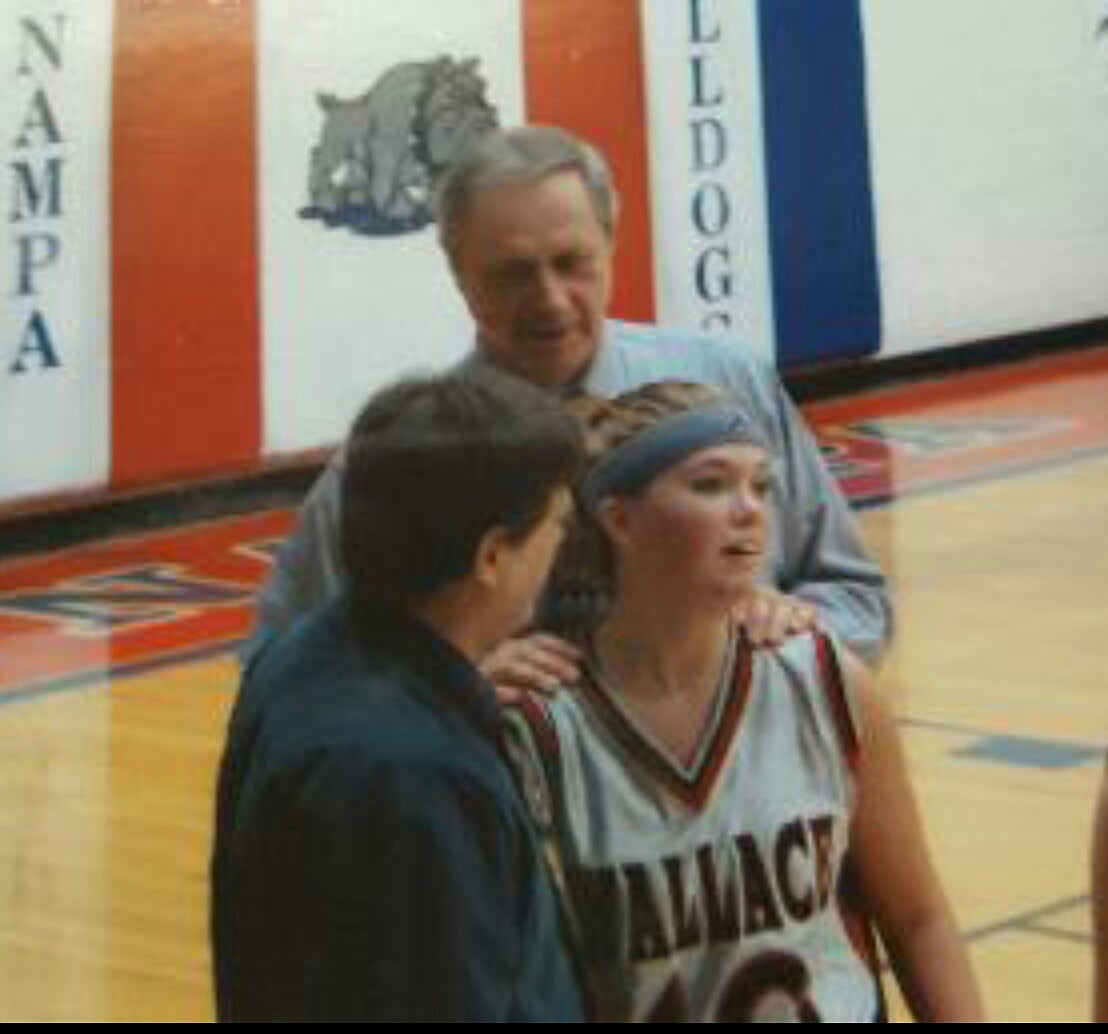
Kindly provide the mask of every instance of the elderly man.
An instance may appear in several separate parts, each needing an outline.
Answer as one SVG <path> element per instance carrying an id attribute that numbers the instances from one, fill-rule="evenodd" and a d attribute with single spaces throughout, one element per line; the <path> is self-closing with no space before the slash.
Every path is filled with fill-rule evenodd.
<path id="1" fill-rule="evenodd" d="M 527 126 L 483 134 L 461 155 L 438 188 L 437 213 L 440 241 L 476 325 L 475 348 L 464 364 L 501 367 L 553 391 L 611 396 L 645 383 L 670 379 L 701 381 L 722 387 L 759 429 L 783 463 L 775 473 L 776 540 L 763 589 L 742 618 L 747 636 L 755 643 L 778 643 L 786 636 L 821 622 L 873 665 L 891 635 L 891 607 L 883 575 L 867 553 L 848 506 L 776 374 L 737 339 L 623 323 L 608 319 L 616 241 L 617 201 L 607 164 L 593 148 L 559 128 Z M 336 545 L 339 482 L 344 459 L 340 449 L 306 499 L 295 532 L 281 552 L 259 602 L 259 628 L 281 627 L 298 613 L 333 595 L 344 581 Z M 552 685 L 576 676 L 575 650 L 554 636 L 538 633 L 503 644 L 486 658 L 482 669 L 502 687 Z"/>

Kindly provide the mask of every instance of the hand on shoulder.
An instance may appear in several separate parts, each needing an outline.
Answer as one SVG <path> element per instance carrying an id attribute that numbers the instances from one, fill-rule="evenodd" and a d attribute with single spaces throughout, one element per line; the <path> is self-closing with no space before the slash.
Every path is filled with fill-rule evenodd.
<path id="1" fill-rule="evenodd" d="M 501 705 L 516 703 L 524 693 L 533 692 L 552 694 L 564 686 L 572 684 L 579 678 L 581 657 L 580 650 L 568 641 L 548 633 L 538 632 L 505 640 L 489 651 L 478 666 L 482 674 L 493 686 Z"/>

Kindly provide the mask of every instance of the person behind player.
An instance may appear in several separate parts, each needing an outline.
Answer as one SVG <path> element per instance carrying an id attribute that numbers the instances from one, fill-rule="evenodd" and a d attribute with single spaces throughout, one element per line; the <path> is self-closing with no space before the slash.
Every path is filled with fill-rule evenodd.
<path id="1" fill-rule="evenodd" d="M 773 642 L 821 621 L 871 664 L 876 664 L 892 632 L 892 610 L 883 573 L 867 552 L 847 503 L 774 370 L 738 337 L 631 324 L 607 318 L 612 289 L 619 205 L 608 165 L 597 149 L 562 129 L 546 126 L 518 126 L 479 134 L 453 164 L 436 192 L 439 241 L 476 327 L 474 349 L 464 364 L 506 369 L 557 394 L 577 389 L 606 398 L 651 381 L 678 379 L 716 384 L 759 426 L 778 457 L 773 502 L 778 511 L 776 534 L 766 566 L 770 576 L 746 602 L 743 626 L 754 642 Z M 345 575 L 337 547 L 338 490 L 345 453 L 338 451 L 302 505 L 294 532 L 282 548 L 258 602 L 258 622 L 262 630 L 282 628 L 298 614 L 338 592 Z M 577 654 L 566 642 L 542 634 L 508 640 L 481 663 L 500 685 L 531 688 L 575 677 Z"/>
<path id="2" fill-rule="evenodd" d="M 794 636 L 776 648 L 753 649 L 733 618 L 764 569 L 772 530 L 768 498 L 774 460 L 758 427 L 708 386 L 670 382 L 642 387 L 612 400 L 578 399 L 568 404 L 585 426 L 590 461 L 577 493 L 580 521 L 555 566 L 554 583 L 565 598 L 582 600 L 586 626 L 573 631 L 585 657 L 580 683 L 548 700 L 527 699 L 506 719 L 525 794 L 557 849 L 599 1020 L 730 1021 L 778 1018 L 874 1020 L 884 1013 L 869 929 L 879 931 L 910 1008 L 920 1019 L 977 1020 L 983 1012 L 969 961 L 931 862 L 891 714 L 866 668 L 825 632 Z M 562 618 L 571 627 L 576 617 L 571 606 Z"/>
<path id="3" fill-rule="evenodd" d="M 217 1016 L 227 1020 L 492 1021 L 581 1020 L 580 985 L 562 940 L 559 913 L 530 821 L 500 750 L 497 699 L 474 665 L 488 647 L 526 622 L 562 536 L 571 504 L 569 488 L 582 455 L 579 427 L 550 397 L 515 377 L 477 373 L 403 382 L 370 399 L 350 432 L 342 491 L 342 551 L 350 575 L 348 590 L 260 649 L 246 672 L 232 717 L 219 778 L 212 872 L 212 938 Z"/>

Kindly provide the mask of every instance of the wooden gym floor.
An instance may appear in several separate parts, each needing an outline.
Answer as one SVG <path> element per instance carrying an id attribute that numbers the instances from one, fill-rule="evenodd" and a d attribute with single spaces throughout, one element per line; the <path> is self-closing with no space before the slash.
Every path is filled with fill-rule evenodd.
<path id="1" fill-rule="evenodd" d="M 933 846 L 980 976 L 991 1019 L 1080 1021 L 1089 1015 L 1091 943 L 1087 890 L 1088 834 L 1108 733 L 1108 592 L 1108 350 L 1108 345 L 805 407 L 894 585 L 900 623 L 896 644 L 881 674 L 897 709 Z M 252 597 L 291 515 L 271 511 L 0 562 L 0 1021 L 119 1021 L 204 1020 L 212 1016 L 207 938 L 207 872 L 215 766 L 237 677 L 235 646 L 249 626 Z"/>

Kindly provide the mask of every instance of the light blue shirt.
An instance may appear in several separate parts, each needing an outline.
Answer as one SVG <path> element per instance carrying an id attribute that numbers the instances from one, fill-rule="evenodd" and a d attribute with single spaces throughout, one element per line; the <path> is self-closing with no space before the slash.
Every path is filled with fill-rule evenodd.
<path id="1" fill-rule="evenodd" d="M 766 576 L 780 590 L 816 604 L 822 624 L 871 664 L 876 664 L 892 634 L 892 608 L 884 576 L 868 552 L 844 495 L 824 462 L 813 437 L 787 395 L 775 370 L 733 337 L 608 320 L 600 348 L 580 387 L 587 393 L 607 398 L 655 381 L 680 380 L 710 384 L 727 391 L 770 446 L 774 460 L 774 540 Z M 258 602 L 258 633 L 283 628 L 298 615 L 337 594 L 343 583 L 339 544 L 339 511 L 344 450 L 338 450 L 303 502 L 295 530 L 283 546 Z M 463 361 L 462 366 L 487 362 L 477 351 Z"/>

